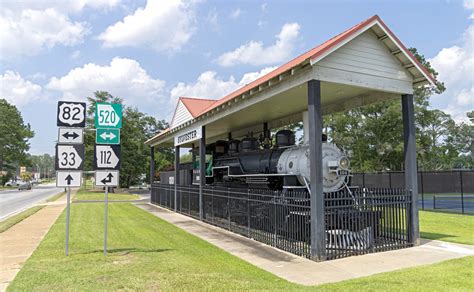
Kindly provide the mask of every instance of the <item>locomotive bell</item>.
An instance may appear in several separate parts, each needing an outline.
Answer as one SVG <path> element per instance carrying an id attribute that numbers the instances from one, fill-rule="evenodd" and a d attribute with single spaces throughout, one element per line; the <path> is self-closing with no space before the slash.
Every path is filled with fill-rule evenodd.
<path id="1" fill-rule="evenodd" d="M 323 164 L 323 192 L 332 192 L 340 190 L 344 185 L 349 173 L 347 170 L 349 169 L 349 160 L 343 151 L 339 149 L 336 145 L 332 143 L 325 142 L 322 144 Z M 282 153 L 278 161 L 277 173 L 286 174 L 290 174 L 297 175 L 300 184 L 305 185 L 305 180 L 311 184 L 310 179 L 310 160 L 309 145 L 302 145 L 287 149 Z"/>

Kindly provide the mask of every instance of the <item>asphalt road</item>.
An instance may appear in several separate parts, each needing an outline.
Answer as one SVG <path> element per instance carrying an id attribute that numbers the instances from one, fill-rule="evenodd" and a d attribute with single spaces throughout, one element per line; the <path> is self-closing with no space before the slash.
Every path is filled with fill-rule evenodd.
<path id="1" fill-rule="evenodd" d="M 16 190 L 10 190 L 0 191 L 0 221 L 1 221 L 14 214 L 35 205 L 36 204 L 45 200 L 50 197 L 63 191 L 65 188 L 58 188 L 53 184 L 49 184 L 47 185 L 35 185 L 32 190 L 24 190 L 20 191 Z"/>

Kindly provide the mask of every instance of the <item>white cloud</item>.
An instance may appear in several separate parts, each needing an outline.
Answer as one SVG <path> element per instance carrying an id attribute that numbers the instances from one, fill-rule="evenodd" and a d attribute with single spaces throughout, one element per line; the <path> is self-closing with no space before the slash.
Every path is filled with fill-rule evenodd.
<path id="1" fill-rule="evenodd" d="M 0 98 L 5 98 L 9 102 L 17 106 L 21 106 L 25 105 L 34 101 L 40 100 L 45 97 L 41 86 L 24 79 L 18 72 L 7 71 L 2 75 L 0 75 Z"/>
<path id="2" fill-rule="evenodd" d="M 465 9 L 470 10 L 474 10 L 474 0 L 464 0 L 464 5 L 463 5 Z"/>
<path id="3" fill-rule="evenodd" d="M 194 8 L 194 3 L 185 3 L 180 0 L 157 1 L 149 0 L 144 8 L 139 8 L 132 14 L 127 16 L 122 20 L 108 27 L 98 38 L 103 41 L 104 47 L 118 47 L 123 46 L 152 48 L 157 51 L 163 51 L 170 52 L 178 50 L 189 40 L 195 29 Z"/>
<path id="4" fill-rule="evenodd" d="M 62 92 L 63 99 L 84 99 L 88 96 L 90 96 L 96 91 L 106 91 L 115 96 L 123 98 L 126 103 L 136 105 L 143 103 L 161 103 L 165 102 L 163 93 L 165 82 L 161 80 L 152 78 L 141 66 L 136 60 L 116 57 L 111 61 L 109 65 L 102 66 L 92 63 L 86 64 L 82 67 L 73 68 L 67 75 L 60 77 L 52 77 L 45 88 Z"/>
<path id="5" fill-rule="evenodd" d="M 231 18 L 233 19 L 237 19 L 241 16 L 242 12 L 240 8 L 238 8 L 233 11 L 232 12 L 230 15 Z"/>
<path id="6" fill-rule="evenodd" d="M 187 84 L 183 83 L 178 83 L 175 87 L 171 89 L 171 103 L 175 103 L 176 99 L 181 96 L 198 97 L 203 98 L 218 99 L 247 84 L 262 76 L 275 69 L 277 67 L 267 67 L 258 72 L 252 72 L 244 74 L 240 81 L 237 83 L 234 77 L 230 76 L 228 80 L 225 80 L 218 78 L 217 73 L 213 71 L 207 71 L 202 73 L 198 78 L 196 82 Z"/>
<path id="7" fill-rule="evenodd" d="M 6 60 L 23 56 L 30 56 L 35 55 L 47 48 L 51 48 L 59 45 L 66 46 L 73 46 L 82 43 L 84 38 L 88 33 L 90 29 L 90 25 L 86 22 L 71 21 L 68 14 L 77 13 L 88 7 L 92 9 L 112 8 L 118 4 L 120 0 L 91 0 L 69 1 L 29 0 L 23 1 L 2 1 L 0 13 L 0 58 Z"/>
<path id="8" fill-rule="evenodd" d="M 264 47 L 263 42 L 251 41 L 232 51 L 222 54 L 218 59 L 218 63 L 222 66 L 232 66 L 237 64 L 266 65 L 279 63 L 288 59 L 292 54 L 294 48 L 294 44 L 296 41 L 299 34 L 300 25 L 297 23 L 287 23 L 282 28 L 280 32 L 276 37 L 276 41 L 272 46 Z"/>
<path id="9" fill-rule="evenodd" d="M 44 10 L 33 10 L 29 9 L 23 10 L 17 13 L 11 10 L 3 9 L 0 13 L 0 46 L 1 58 L 4 59 L 26 55 L 34 55 L 46 48 L 51 48 L 57 45 L 73 46 L 82 42 L 84 37 L 88 32 L 88 25 L 83 22 L 73 22 L 65 15 L 52 8 Z"/>
<path id="10" fill-rule="evenodd" d="M 456 121 L 467 121 L 466 112 L 474 109 L 474 25 L 470 25 L 465 31 L 461 44 L 442 49 L 435 57 L 430 60 L 433 66 L 439 73 L 438 79 L 445 83 L 447 89 L 444 93 L 433 100 L 434 105 L 439 104 L 445 100 L 445 111 L 451 114 Z M 467 0 L 464 5 L 466 6 Z"/>
<path id="11" fill-rule="evenodd" d="M 79 50 L 75 50 L 71 55 L 71 58 L 76 59 L 77 59 L 81 56 L 81 52 Z"/>
<path id="12" fill-rule="evenodd" d="M 94 9 L 111 8 L 117 6 L 120 2 L 120 0 L 87 0 L 65 1 L 37 0 L 23 0 L 19 1 L 2 1 L 2 8 L 6 8 L 12 11 L 20 12 L 24 10 L 39 10 L 54 9 L 59 12 L 66 13 L 80 12 L 82 10 L 87 7 Z"/>

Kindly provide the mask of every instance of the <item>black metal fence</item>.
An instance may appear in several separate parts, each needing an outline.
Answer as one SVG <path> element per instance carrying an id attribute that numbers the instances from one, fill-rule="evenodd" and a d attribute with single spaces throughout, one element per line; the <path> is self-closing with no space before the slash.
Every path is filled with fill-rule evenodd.
<path id="1" fill-rule="evenodd" d="M 267 190 L 243 189 L 205 186 L 203 190 L 203 221 L 223 228 L 291 253 L 311 259 L 310 240 L 310 199 L 307 192 L 297 191 L 286 192 Z M 409 219 L 411 204 L 410 195 L 404 189 L 388 189 L 372 188 L 367 189 L 348 190 L 325 194 L 326 247 L 327 259 L 333 259 L 354 255 L 402 248 L 410 245 L 408 237 Z M 176 211 L 199 219 L 199 186 L 177 186 Z M 174 185 L 160 184 L 152 184 L 151 202 L 170 209 L 174 210 Z"/>
<path id="2" fill-rule="evenodd" d="M 448 171 L 418 171 L 418 190 L 419 198 L 418 202 L 420 209 L 432 209 L 457 212 L 462 213 L 474 213 L 474 170 L 452 170 Z M 355 186 L 366 187 L 404 188 L 404 172 L 393 171 L 395 172 L 363 173 L 353 173 L 351 185 Z"/>

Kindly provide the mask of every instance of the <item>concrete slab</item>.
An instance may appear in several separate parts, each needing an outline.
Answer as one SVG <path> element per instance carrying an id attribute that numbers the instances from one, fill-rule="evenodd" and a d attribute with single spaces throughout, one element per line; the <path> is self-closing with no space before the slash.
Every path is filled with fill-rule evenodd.
<path id="1" fill-rule="evenodd" d="M 423 240 L 420 246 L 393 251 L 356 256 L 324 262 L 315 262 L 277 249 L 259 242 L 197 220 L 148 203 L 149 204 L 137 204 L 137 206 L 168 222 L 173 224 L 182 229 L 252 264 L 289 281 L 304 285 L 318 285 L 352 279 L 395 270 L 440 262 L 445 260 L 474 255 L 474 246 L 465 245 L 434 241 Z"/>
<path id="2" fill-rule="evenodd" d="M 62 212 L 66 206 L 66 198 L 63 196 L 53 204 L 49 204 L 45 207 L 29 217 L 0 234 L 0 292 L 5 291 L 10 283 L 14 278 L 26 261 L 36 249 L 46 234 Z M 72 196 L 74 196 L 77 190 L 72 190 Z"/>

